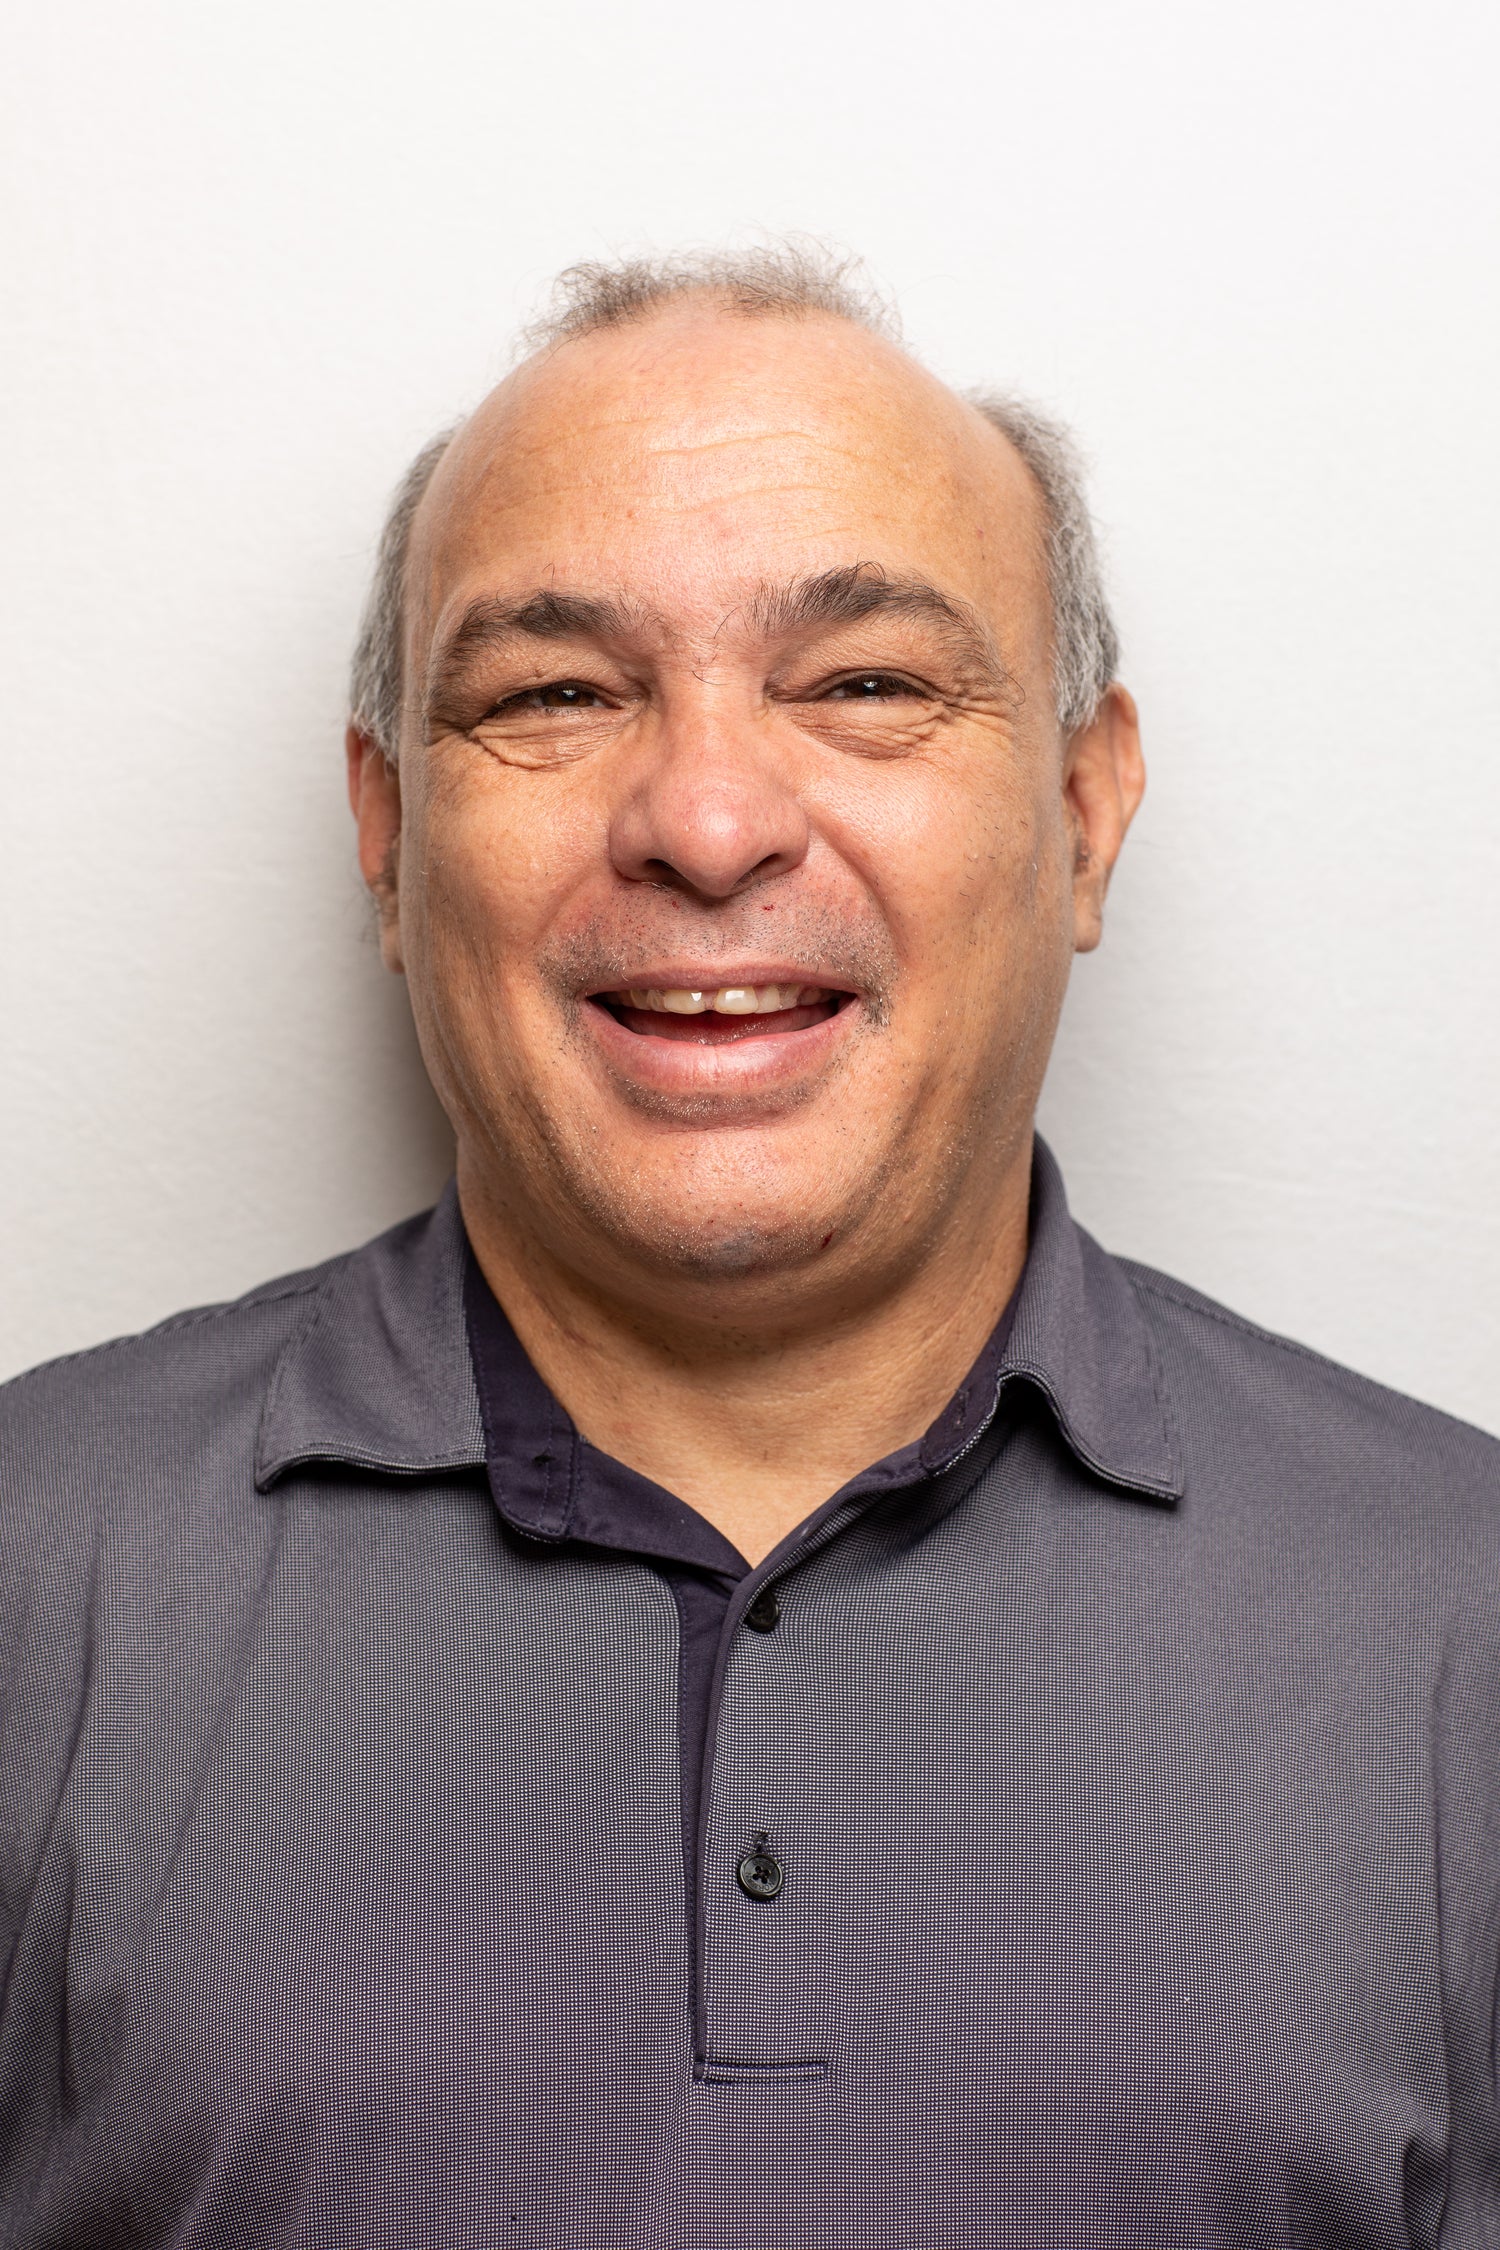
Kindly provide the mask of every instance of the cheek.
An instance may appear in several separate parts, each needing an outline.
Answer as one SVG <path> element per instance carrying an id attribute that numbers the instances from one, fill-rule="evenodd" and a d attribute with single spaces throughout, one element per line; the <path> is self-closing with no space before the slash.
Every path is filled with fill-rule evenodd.
<path id="1" fill-rule="evenodd" d="M 1037 945 L 1050 950 L 1051 932 L 1067 901 L 1064 859 L 1046 797 L 1031 786 L 1012 749 L 988 744 L 978 770 L 955 773 L 934 765 L 894 770 L 879 790 L 851 793 L 839 810 L 839 841 L 878 900 L 908 979 L 958 977 L 1001 958 L 1029 957 Z"/>
<path id="2" fill-rule="evenodd" d="M 415 833 L 403 848 L 403 890 L 409 885 L 420 932 L 419 953 L 437 974 L 429 981 L 481 1008 L 500 987 L 522 981 L 535 960 L 539 941 L 561 912 L 590 854 L 590 841 L 579 833 L 584 824 L 561 792 L 545 788 L 547 778 L 496 767 L 486 762 L 431 792 L 419 809 Z"/>

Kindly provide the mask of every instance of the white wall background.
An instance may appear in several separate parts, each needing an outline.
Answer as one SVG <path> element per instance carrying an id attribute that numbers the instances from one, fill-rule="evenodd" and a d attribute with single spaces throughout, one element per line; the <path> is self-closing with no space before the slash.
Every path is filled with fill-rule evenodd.
<path id="1" fill-rule="evenodd" d="M 1085 436 L 1154 777 L 1101 954 L 1080 965 L 1045 1109 L 1079 1211 L 1099 1234 L 1384 1379 L 1500 1430 L 1500 729 L 1497 725 L 1500 283 L 1494 110 L 1500 19 L 1487 0 L 929 0 L 766 0 L 751 10 L 596 0 L 64 0 L 11 18 L 0 122 L 4 414 L 0 559 L 5 1281 L 0 1366 L 18 1368 L 345 1247 L 431 1197 L 448 1157 L 403 1014 L 368 940 L 340 787 L 342 669 L 384 495 L 414 446 L 503 370 L 508 336 L 559 264 L 610 250 L 798 226 L 859 247 L 900 296 L 913 342 L 953 379 L 1007 378 L 1061 408 Z"/>

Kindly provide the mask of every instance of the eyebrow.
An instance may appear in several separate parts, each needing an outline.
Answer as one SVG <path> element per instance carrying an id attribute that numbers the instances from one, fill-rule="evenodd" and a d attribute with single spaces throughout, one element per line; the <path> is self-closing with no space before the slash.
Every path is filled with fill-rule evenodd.
<path id="1" fill-rule="evenodd" d="M 857 622 L 873 614 L 892 613 L 932 615 L 968 629 L 975 620 L 963 605 L 925 581 L 892 576 L 876 564 L 856 563 L 798 579 L 780 587 L 763 587 L 751 599 L 748 609 L 754 623 L 769 636 L 826 625 Z"/>
<path id="2" fill-rule="evenodd" d="M 921 617 L 937 622 L 954 653 L 997 685 L 1011 686 L 1011 676 L 990 629 L 976 610 L 925 580 L 889 574 L 879 565 L 860 561 L 757 590 L 722 621 L 720 631 L 738 614 L 768 639 L 853 625 L 875 616 Z M 429 716 L 463 688 L 472 663 L 518 640 L 623 639 L 649 626 L 660 632 L 664 622 L 655 614 L 609 598 L 539 588 L 520 597 L 481 596 L 468 605 L 450 635 L 430 659 L 424 706 Z"/>
<path id="3" fill-rule="evenodd" d="M 971 663 L 998 684 L 1012 684 L 993 633 L 977 609 L 926 581 L 889 574 L 878 564 L 856 563 L 795 580 L 786 586 L 761 588 L 746 607 L 753 624 L 769 637 L 856 624 L 874 616 L 903 616 L 929 619 L 938 624 L 954 653 Z"/>
<path id="4" fill-rule="evenodd" d="M 549 640 L 622 637 L 642 620 L 619 602 L 541 588 L 515 600 L 485 595 L 470 603 L 444 644 L 430 658 L 424 705 L 429 714 L 462 688 L 472 662 L 518 639 Z"/>

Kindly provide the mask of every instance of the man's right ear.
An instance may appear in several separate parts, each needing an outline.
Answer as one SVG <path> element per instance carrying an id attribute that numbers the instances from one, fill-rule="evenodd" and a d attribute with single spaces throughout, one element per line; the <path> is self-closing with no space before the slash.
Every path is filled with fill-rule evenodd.
<path id="1" fill-rule="evenodd" d="M 401 793 L 398 773 L 374 739 L 351 723 L 346 732 L 347 781 L 350 803 L 357 822 L 359 867 L 377 908 L 382 959 L 394 973 L 404 973 L 399 924 L 399 857 L 401 826 Z"/>

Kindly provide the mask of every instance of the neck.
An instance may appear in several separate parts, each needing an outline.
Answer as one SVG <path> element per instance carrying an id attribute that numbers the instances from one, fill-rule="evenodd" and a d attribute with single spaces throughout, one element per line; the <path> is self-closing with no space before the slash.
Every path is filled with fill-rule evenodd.
<path id="1" fill-rule="evenodd" d="M 903 1265 L 897 1283 L 859 1291 L 857 1276 L 814 1309 L 790 1300 L 750 1305 L 742 1282 L 722 1284 L 722 1300 L 695 1301 L 686 1319 L 640 1298 L 603 1292 L 576 1266 L 552 1253 L 500 1198 L 489 1195 L 481 1169 L 460 1157 L 459 1190 L 465 1225 L 481 1269 L 539 1374 L 590 1443 L 674 1493 L 700 1512 L 754 1565 L 842 1484 L 890 1452 L 921 1437 L 953 1395 L 982 1349 L 1019 1281 L 1026 1254 L 1031 1148 L 1028 1134 L 1001 1178 L 960 1203 L 933 1242 Z"/>

